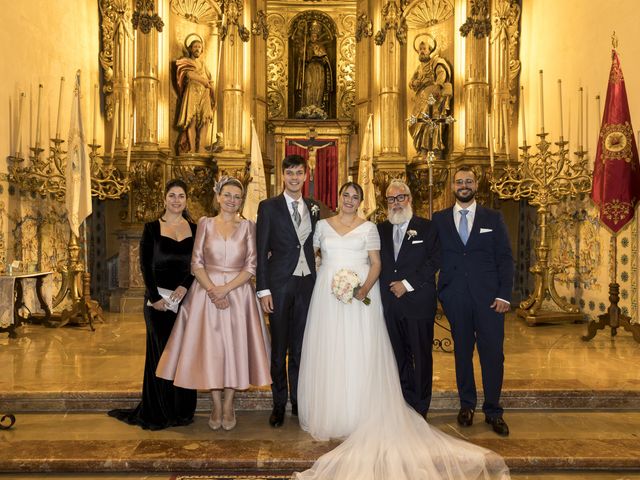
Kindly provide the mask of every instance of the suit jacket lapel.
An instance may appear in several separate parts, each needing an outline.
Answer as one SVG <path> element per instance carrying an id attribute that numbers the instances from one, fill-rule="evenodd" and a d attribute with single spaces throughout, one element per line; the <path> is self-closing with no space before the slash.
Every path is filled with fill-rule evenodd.
<path id="1" fill-rule="evenodd" d="M 410 230 L 414 229 L 415 225 L 415 216 L 412 216 L 407 226 L 407 228 L 404 236 L 402 242 L 400 249 L 398 253 L 398 258 L 396 259 L 396 263 L 398 262 L 403 254 L 404 253 L 402 252 L 407 250 L 406 244 L 410 241 L 408 236 L 407 233 Z M 392 229 L 392 245 L 393 243 L 393 227 Z"/>
<path id="2" fill-rule="evenodd" d="M 476 208 L 475 217 L 473 221 L 473 224 L 467 244 L 468 245 L 471 241 L 475 241 L 479 234 L 480 225 L 484 223 L 486 212 L 484 208 L 477 204 L 476 203 Z"/>
<path id="3" fill-rule="evenodd" d="M 382 247 L 387 251 L 389 256 L 393 259 L 393 226 L 387 219 L 382 225 L 383 229 L 382 236 L 383 236 L 382 243 Z"/>
<path id="4" fill-rule="evenodd" d="M 462 241 L 459 234 L 455 224 L 454 217 L 454 210 L 452 206 L 451 208 L 447 209 L 446 214 L 447 223 L 450 232 L 456 243 L 461 249 L 465 246 Z"/>
<path id="5" fill-rule="evenodd" d="M 304 203 L 305 203 L 309 213 L 312 227 L 312 232 L 315 228 L 315 225 L 318 220 L 319 214 L 319 208 L 312 200 L 308 198 L 304 198 Z M 317 213 L 314 213 L 314 207 L 318 208 L 317 209 Z"/>
<path id="6" fill-rule="evenodd" d="M 282 217 L 286 226 L 285 227 L 290 233 L 292 235 L 297 238 L 297 233 L 293 221 L 291 213 L 288 207 L 287 202 L 283 194 L 279 195 L 278 203 L 279 209 L 281 212 Z"/>

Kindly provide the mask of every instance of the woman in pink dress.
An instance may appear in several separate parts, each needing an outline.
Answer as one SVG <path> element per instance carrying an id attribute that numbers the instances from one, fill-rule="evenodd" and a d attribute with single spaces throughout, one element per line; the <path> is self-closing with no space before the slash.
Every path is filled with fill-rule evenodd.
<path id="1" fill-rule="evenodd" d="M 199 220 L 192 255 L 192 271 L 197 280 L 189 290 L 180 310 L 170 337 L 157 368 L 157 376 L 173 381 L 175 386 L 212 391 L 213 408 L 208 422 L 209 428 L 231 430 L 237 425 L 233 402 L 235 390 L 247 389 L 250 385 L 259 386 L 271 384 L 267 338 L 263 320 L 258 309 L 254 288 L 250 280 L 255 275 L 256 261 L 255 224 L 237 215 L 244 198 L 244 190 L 240 181 L 234 178 L 224 177 L 214 187 L 220 213 L 214 217 L 204 217 Z"/>

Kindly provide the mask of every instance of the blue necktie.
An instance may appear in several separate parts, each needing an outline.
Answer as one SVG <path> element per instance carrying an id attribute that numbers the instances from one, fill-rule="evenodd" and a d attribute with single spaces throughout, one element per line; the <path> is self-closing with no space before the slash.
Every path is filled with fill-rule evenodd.
<path id="1" fill-rule="evenodd" d="M 464 245 L 466 245 L 469 237 L 469 233 L 467 217 L 469 210 L 464 209 L 460 211 L 461 216 L 459 226 L 459 235 Z"/>

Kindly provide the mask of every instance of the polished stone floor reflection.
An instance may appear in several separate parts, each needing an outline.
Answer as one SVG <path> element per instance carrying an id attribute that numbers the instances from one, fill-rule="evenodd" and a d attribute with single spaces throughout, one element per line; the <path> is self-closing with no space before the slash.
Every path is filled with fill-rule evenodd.
<path id="1" fill-rule="evenodd" d="M 47 478 L 127 479 L 169 479 L 172 472 L 211 472 L 241 464 L 251 469 L 294 471 L 308 465 L 336 443 L 316 442 L 298 428 L 297 419 L 288 416 L 284 428 L 275 430 L 266 425 L 271 393 L 266 389 L 245 392 L 239 399 L 238 427 L 230 432 L 211 432 L 205 423 L 209 402 L 206 392 L 199 394 L 199 413 L 193 425 L 151 433 L 106 417 L 106 409 L 134 404 L 138 401 L 144 361 L 145 336 L 144 323 L 140 315 L 107 314 L 107 322 L 97 325 L 95 333 L 80 327 L 52 329 L 30 324 L 17 330 L 17 338 L 0 337 L 0 413 L 16 412 L 17 424 L 10 430 L 0 432 L 0 442 L 9 447 L 0 449 L 0 473 L 7 472 L 6 479 L 40 478 L 41 472 L 47 471 Z M 507 319 L 505 348 L 506 362 L 504 401 L 512 434 L 506 439 L 494 435 L 479 415 L 473 427 L 462 429 L 455 422 L 457 407 L 452 353 L 434 352 L 434 400 L 429 422 L 445 432 L 495 450 L 504 456 L 517 480 L 585 479 L 590 480 L 640 480 L 640 346 L 624 331 L 614 339 L 602 331 L 590 343 L 581 341 L 586 325 L 564 324 L 530 327 L 512 316 Z M 447 333 L 439 329 L 436 335 L 441 338 Z"/>

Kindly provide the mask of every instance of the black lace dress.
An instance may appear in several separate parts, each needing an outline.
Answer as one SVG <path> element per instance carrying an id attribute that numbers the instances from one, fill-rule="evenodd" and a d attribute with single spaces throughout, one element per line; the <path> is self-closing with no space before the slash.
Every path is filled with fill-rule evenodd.
<path id="1" fill-rule="evenodd" d="M 155 373 L 158 363 L 169 337 L 177 315 L 170 311 L 159 311 L 147 305 L 147 301 L 153 303 L 161 299 L 157 287 L 173 290 L 179 286 L 189 288 L 194 279 L 190 272 L 191 257 L 196 230 L 196 224 L 190 224 L 193 236 L 177 241 L 160 234 L 160 222 L 156 220 L 145 225 L 140 245 L 141 268 L 146 288 L 144 304 L 144 317 L 146 325 L 146 356 L 141 401 L 135 409 L 117 409 L 109 411 L 109 415 L 132 425 L 138 425 L 145 429 L 157 430 L 173 426 L 186 425 L 192 423 L 196 405 L 196 391 L 173 386 L 172 382 L 156 377 Z"/>

